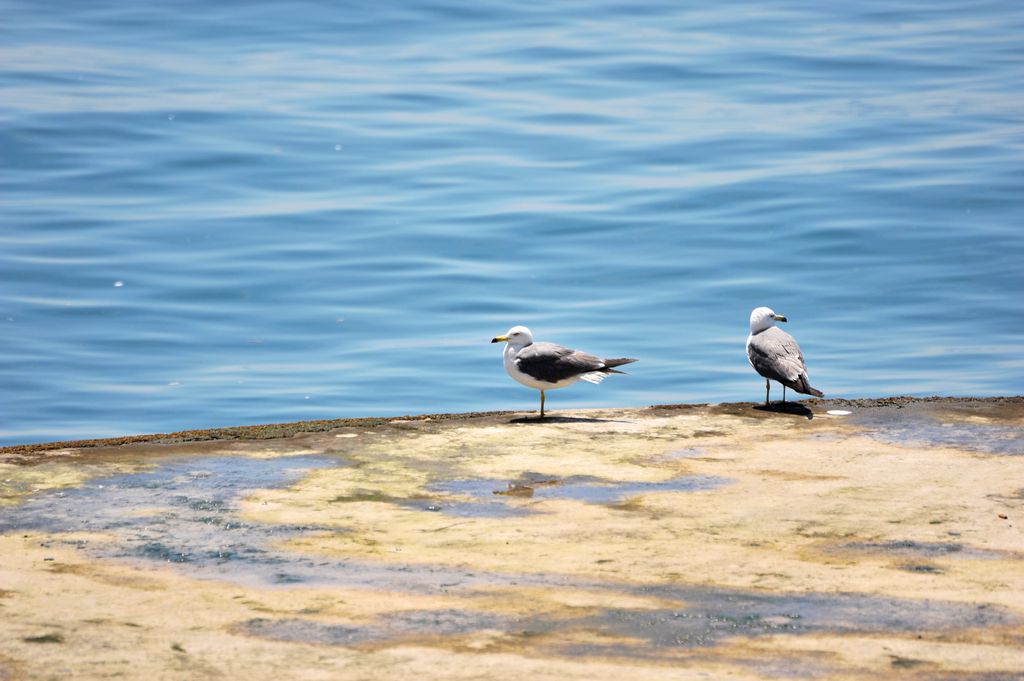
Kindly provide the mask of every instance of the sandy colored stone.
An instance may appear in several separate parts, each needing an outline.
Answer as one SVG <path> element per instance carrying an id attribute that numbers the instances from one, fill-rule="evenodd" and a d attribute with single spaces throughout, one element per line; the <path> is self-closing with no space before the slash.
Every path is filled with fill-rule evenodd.
<path id="1" fill-rule="evenodd" d="M 259 528 L 298 528 L 262 547 L 283 559 L 323 567 L 324 579 L 274 584 L 237 572 L 212 573 L 201 565 L 148 560 L 128 551 L 136 541 L 152 541 L 155 528 L 139 539 L 112 525 L 109 531 L 9 527 L 0 541 L 0 678 L 499 679 L 901 678 L 970 679 L 1017 678 L 1024 665 L 1024 456 L 1015 453 L 1024 421 L 1024 400 L 900 400 L 868 402 L 810 401 L 808 410 L 764 411 L 745 405 L 564 412 L 541 424 L 509 414 L 399 419 L 273 428 L 278 439 L 109 443 L 0 450 L 0 513 L 11 512 L 36 497 L 87 487 L 102 479 L 158 470 L 169 461 L 235 456 L 240 471 L 253 462 L 319 456 L 325 462 L 288 485 L 247 488 L 207 531 L 232 539 L 231 522 Z M 158 523 L 181 509 L 158 504 L 128 511 L 128 519 Z M 851 417 L 828 417 L 834 407 L 854 411 Z"/>

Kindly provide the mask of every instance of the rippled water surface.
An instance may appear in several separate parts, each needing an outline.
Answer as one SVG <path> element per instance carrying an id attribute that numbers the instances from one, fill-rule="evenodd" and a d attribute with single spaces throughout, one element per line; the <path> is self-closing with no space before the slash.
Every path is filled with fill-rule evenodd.
<path id="1" fill-rule="evenodd" d="M 787 315 L 808 359 L 814 384 L 833 397 L 903 394 L 1018 394 L 1024 384 L 1024 4 L 1005 2 L 714 3 L 636 2 L 218 2 L 0 2 L 0 421 L 0 444 L 314 418 L 490 409 L 535 409 L 537 395 L 509 380 L 489 339 L 517 322 L 530 325 L 539 338 L 642 361 L 597 387 L 585 383 L 550 395 L 548 408 L 761 398 L 763 387 L 742 351 L 750 308 L 764 303 Z"/>

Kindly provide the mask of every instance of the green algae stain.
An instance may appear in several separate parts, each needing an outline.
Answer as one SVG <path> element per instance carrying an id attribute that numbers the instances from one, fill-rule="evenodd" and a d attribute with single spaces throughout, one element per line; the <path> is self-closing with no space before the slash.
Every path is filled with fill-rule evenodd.
<path id="1" fill-rule="evenodd" d="M 406 497 L 402 497 L 389 494 L 380 491 L 362 490 L 357 490 L 348 494 L 338 495 L 331 499 L 328 499 L 329 503 L 362 503 L 362 502 L 399 504 L 412 500 L 426 498 L 422 496 Z"/>
<path id="2" fill-rule="evenodd" d="M 22 639 L 24 643 L 45 644 L 57 644 L 64 643 L 64 637 L 58 633 L 48 633 L 43 635 L 27 637 Z"/>

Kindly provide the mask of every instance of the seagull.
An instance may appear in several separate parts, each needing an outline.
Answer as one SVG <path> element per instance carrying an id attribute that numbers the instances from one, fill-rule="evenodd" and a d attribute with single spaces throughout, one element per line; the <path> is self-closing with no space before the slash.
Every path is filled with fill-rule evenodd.
<path id="1" fill-rule="evenodd" d="M 604 359 L 578 350 L 569 349 L 554 343 L 534 341 L 531 331 L 526 326 L 514 326 L 504 335 L 493 338 L 492 343 L 507 342 L 503 354 L 504 366 L 511 377 L 523 385 L 540 391 L 540 417 L 544 418 L 545 391 L 566 387 L 582 380 L 596 384 L 602 382 L 607 375 L 612 373 L 621 374 L 626 373 L 613 368 L 637 361 L 631 358 Z"/>
<path id="2" fill-rule="evenodd" d="M 788 387 L 800 393 L 823 397 L 823 393 L 810 385 L 805 362 L 801 349 L 793 337 L 775 326 L 775 321 L 788 322 L 787 318 L 774 312 L 770 307 L 757 307 L 750 314 L 750 334 L 746 342 L 748 360 L 757 373 L 766 378 L 766 406 L 769 405 L 770 387 L 770 380 L 775 380 L 783 385 L 783 402 L 785 402 L 785 388 Z"/>

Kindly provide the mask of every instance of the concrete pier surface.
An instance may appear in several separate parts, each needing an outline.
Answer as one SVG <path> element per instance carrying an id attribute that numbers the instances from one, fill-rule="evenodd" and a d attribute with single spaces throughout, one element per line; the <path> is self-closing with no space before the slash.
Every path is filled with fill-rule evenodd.
<path id="1" fill-rule="evenodd" d="M 741 679 L 926 679 L 991 681 L 1024 678 L 1024 398 L 816 400 L 767 409 L 750 403 L 555 412 L 539 423 L 532 414 L 500 413 L 335 421 L 0 449 L 0 680 L 39 679 Z"/>

